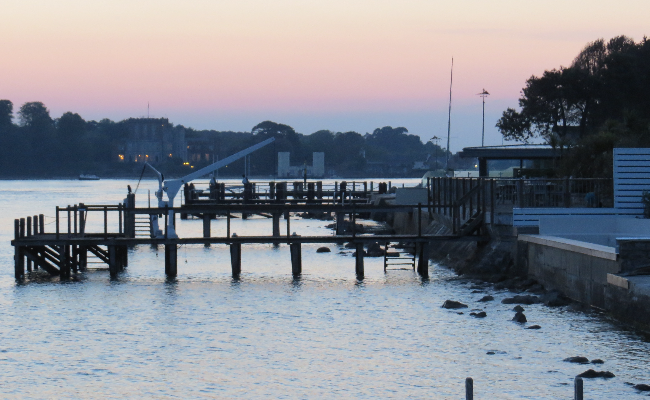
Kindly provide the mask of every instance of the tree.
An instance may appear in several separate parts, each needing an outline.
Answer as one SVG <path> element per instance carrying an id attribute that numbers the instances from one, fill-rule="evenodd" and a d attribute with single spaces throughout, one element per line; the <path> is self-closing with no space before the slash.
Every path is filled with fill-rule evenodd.
<path id="1" fill-rule="evenodd" d="M 14 124 L 12 122 L 13 118 L 13 103 L 9 100 L 0 100 L 0 134 L 6 130 Z"/>
<path id="2" fill-rule="evenodd" d="M 19 116 L 20 126 L 32 129 L 46 128 L 49 129 L 53 126 L 53 121 L 50 116 L 49 111 L 42 102 L 27 102 L 19 109 Z"/>
<path id="3" fill-rule="evenodd" d="M 601 39 L 588 43 L 573 61 L 570 67 L 563 67 L 544 72 L 541 77 L 532 76 L 527 81 L 519 101 L 520 111 L 508 107 L 496 125 L 506 140 L 516 140 L 525 142 L 536 137 L 541 137 L 547 141 L 554 140 L 574 141 L 599 132 L 606 121 L 613 118 L 621 121 L 626 111 L 636 110 L 647 116 L 650 103 L 647 93 L 650 88 L 650 46 L 646 39 L 637 44 L 632 40 L 624 36 L 618 36 L 607 42 Z"/>
<path id="4" fill-rule="evenodd" d="M 79 140 L 86 132 L 86 121 L 78 114 L 70 112 L 66 112 L 56 121 L 57 135 L 60 141 L 70 143 Z"/>

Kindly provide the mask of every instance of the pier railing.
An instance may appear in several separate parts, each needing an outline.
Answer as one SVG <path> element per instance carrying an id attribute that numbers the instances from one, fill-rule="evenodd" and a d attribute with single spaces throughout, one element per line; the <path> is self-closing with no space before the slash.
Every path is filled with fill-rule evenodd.
<path id="1" fill-rule="evenodd" d="M 427 184 L 429 205 L 434 212 L 452 218 L 456 228 L 463 225 L 477 213 L 481 213 L 485 216 L 489 215 L 492 223 L 495 212 L 508 213 L 514 208 L 570 208 L 613 207 L 613 183 L 612 179 L 563 178 L 559 179 L 519 179 L 485 178 L 458 178 L 434 177 L 428 179 Z"/>

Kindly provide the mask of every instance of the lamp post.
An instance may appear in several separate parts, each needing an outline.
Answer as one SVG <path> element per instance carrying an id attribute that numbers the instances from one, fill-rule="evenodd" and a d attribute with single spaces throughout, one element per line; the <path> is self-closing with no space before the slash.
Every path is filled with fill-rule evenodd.
<path id="1" fill-rule="evenodd" d="M 482 148 L 484 145 L 484 135 L 485 115 L 485 98 L 491 94 L 484 89 L 483 90 L 482 92 L 478 94 L 482 99 L 483 118 L 482 123 Z"/>

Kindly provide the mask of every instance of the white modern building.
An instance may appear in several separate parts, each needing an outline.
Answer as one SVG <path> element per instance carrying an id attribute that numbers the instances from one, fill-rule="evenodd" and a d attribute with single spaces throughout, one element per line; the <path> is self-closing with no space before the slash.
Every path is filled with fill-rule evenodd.
<path id="1" fill-rule="evenodd" d="M 314 178 L 322 178 L 325 174 L 324 152 L 314 152 L 313 155 L 312 165 L 301 165 L 291 166 L 290 161 L 290 152 L 278 152 L 278 178 L 294 178 L 303 177 L 306 169 L 307 177 Z"/>

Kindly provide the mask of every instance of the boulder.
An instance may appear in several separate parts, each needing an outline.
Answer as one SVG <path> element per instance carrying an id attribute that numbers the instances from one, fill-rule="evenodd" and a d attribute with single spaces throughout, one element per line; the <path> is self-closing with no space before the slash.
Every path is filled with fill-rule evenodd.
<path id="1" fill-rule="evenodd" d="M 494 297 L 490 295 L 487 295 L 478 300 L 478 302 L 484 302 L 493 301 L 494 299 Z"/>
<path id="2" fill-rule="evenodd" d="M 576 376 L 586 378 L 612 378 L 616 376 L 611 372 L 607 371 L 596 371 L 592 369 L 590 369 Z"/>
<path id="3" fill-rule="evenodd" d="M 565 306 L 571 304 L 571 300 L 567 298 L 557 291 L 553 291 L 546 294 L 541 299 L 543 303 L 550 307 L 558 307 Z"/>
<path id="4" fill-rule="evenodd" d="M 518 312 L 522 312 L 526 310 L 522 307 L 523 306 L 518 305 L 513 308 L 513 311 Z"/>
<path id="5" fill-rule="evenodd" d="M 482 293 L 485 291 L 483 290 L 472 290 L 471 293 L 473 294 L 478 293 Z"/>
<path id="6" fill-rule="evenodd" d="M 374 243 L 369 244 L 367 248 L 367 253 L 368 257 L 383 257 L 385 252 L 377 242 L 372 242 Z"/>
<path id="7" fill-rule="evenodd" d="M 634 389 L 641 391 L 650 391 L 650 385 L 644 384 L 636 384 L 638 385 L 634 385 Z"/>
<path id="8" fill-rule="evenodd" d="M 520 323 L 524 323 L 527 322 L 527 319 L 523 312 L 517 312 L 513 318 L 512 321 Z"/>
<path id="9" fill-rule="evenodd" d="M 600 359 L 594 359 L 590 362 L 593 364 L 604 364 L 604 361 Z"/>
<path id="10" fill-rule="evenodd" d="M 526 295 L 517 295 L 515 296 L 510 298 L 506 298 L 502 300 L 503 305 L 504 304 L 524 304 L 528 305 L 535 304 L 540 302 L 540 298 L 538 296 Z"/>
<path id="11" fill-rule="evenodd" d="M 573 363 L 585 364 L 589 363 L 589 362 L 588 358 L 581 356 L 577 356 L 573 357 L 566 358 L 562 361 Z"/>
<path id="12" fill-rule="evenodd" d="M 470 316 L 474 316 L 476 318 L 485 318 L 487 315 L 485 311 L 483 311 L 476 313 L 474 312 L 470 313 Z"/>
<path id="13" fill-rule="evenodd" d="M 331 249 L 327 247 L 319 247 L 316 252 L 319 253 L 326 253 L 331 252 Z"/>
<path id="14" fill-rule="evenodd" d="M 451 309 L 468 308 L 468 306 L 467 305 L 457 301 L 449 300 L 447 300 L 443 303 L 442 308 Z"/>
<path id="15" fill-rule="evenodd" d="M 526 327 L 526 329 L 530 329 L 535 330 L 541 329 L 541 326 L 537 325 L 533 325 Z"/>

